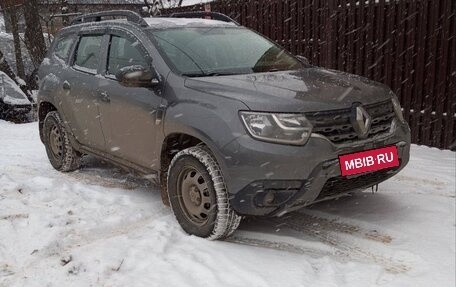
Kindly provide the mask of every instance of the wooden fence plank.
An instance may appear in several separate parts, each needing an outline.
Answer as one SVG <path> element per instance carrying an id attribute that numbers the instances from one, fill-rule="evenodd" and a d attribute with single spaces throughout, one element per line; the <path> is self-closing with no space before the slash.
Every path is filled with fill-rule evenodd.
<path id="1" fill-rule="evenodd" d="M 312 62 L 311 51 L 311 46 L 312 44 L 310 40 L 311 38 L 312 32 L 311 34 L 312 29 L 311 24 L 312 23 L 311 18 L 311 12 L 312 4 L 313 0 L 301 0 L 305 3 L 302 12 L 303 12 L 300 16 L 304 20 L 302 44 L 303 46 L 303 55 L 306 57 Z"/>
<path id="2" fill-rule="evenodd" d="M 356 0 L 350 0 L 348 4 L 348 24 L 346 33 L 347 37 L 347 66 L 346 71 L 352 73 L 356 72 L 355 71 L 355 60 L 356 62 L 355 53 L 355 44 L 357 31 L 356 28 L 356 14 L 355 16 L 356 8 Z"/>
<path id="3" fill-rule="evenodd" d="M 427 31 L 428 23 L 428 19 L 427 15 L 429 10 L 429 0 L 428 0 L 418 2 L 417 23 L 417 29 L 416 34 L 417 34 L 415 47 L 416 53 L 416 62 L 415 71 L 413 79 L 414 84 L 412 92 L 414 96 L 413 103 L 413 107 L 416 112 L 420 112 L 422 109 L 422 104 L 424 96 L 424 80 L 426 77 L 426 68 L 425 70 L 426 60 L 425 54 L 426 52 L 426 45 L 428 36 Z M 412 125 L 414 132 L 414 141 L 416 141 L 419 136 L 420 126 L 418 122 L 414 122 L 410 124 Z"/>
<path id="4" fill-rule="evenodd" d="M 376 26 L 375 33 L 376 39 L 374 47 L 375 47 L 375 61 L 373 65 L 374 74 L 374 78 L 378 80 L 384 79 L 384 71 L 383 67 L 385 54 L 384 55 L 385 35 L 384 36 L 385 28 L 385 0 L 378 0 L 378 3 L 371 2 L 371 5 L 375 5 L 376 11 Z"/>
<path id="5" fill-rule="evenodd" d="M 402 106 L 404 109 L 404 117 L 409 119 L 410 112 L 410 108 L 407 109 L 404 105 L 405 103 L 403 93 L 403 81 L 405 61 L 405 55 L 404 51 L 406 34 L 405 25 L 405 1 L 399 1 L 398 3 L 394 3 L 397 5 L 396 25 L 395 52 L 395 62 L 396 76 L 393 81 L 393 90 L 400 99 Z"/>
<path id="6" fill-rule="evenodd" d="M 326 26 L 325 31 L 326 29 L 326 46 L 325 50 L 326 58 L 326 67 L 333 69 L 335 69 L 337 64 L 336 62 L 337 54 L 337 29 L 336 31 L 337 23 L 337 3 L 334 1 L 326 1 L 325 13 L 327 18 Z"/>
<path id="7" fill-rule="evenodd" d="M 359 1 L 357 5 L 356 14 L 357 18 L 356 19 L 357 34 L 356 37 L 355 56 L 356 62 L 355 73 L 359 75 L 364 75 L 363 66 L 364 68 L 365 50 L 365 23 L 366 25 L 365 16 L 365 1 Z"/>
<path id="8" fill-rule="evenodd" d="M 346 42 L 347 24 L 348 18 L 346 15 L 348 9 L 347 6 L 347 0 L 341 0 L 338 9 L 339 13 L 338 14 L 338 49 L 339 51 L 338 56 L 338 60 L 337 69 L 346 71 L 347 57 L 347 47 Z"/>
<path id="9" fill-rule="evenodd" d="M 302 41 L 304 38 L 304 28 L 305 30 L 303 18 L 304 18 L 304 1 L 298 1 L 295 1 L 297 4 L 295 16 L 297 19 L 297 27 L 295 43 L 297 51 L 297 55 L 304 55 L 303 43 Z"/>
<path id="10" fill-rule="evenodd" d="M 392 64 L 394 55 L 393 51 L 394 43 L 394 28 L 395 20 L 394 22 L 395 6 L 395 2 L 388 2 L 385 8 L 386 10 L 385 18 L 386 20 L 386 24 L 385 26 L 386 30 L 384 34 L 385 38 L 384 48 L 385 60 L 384 71 L 385 79 L 384 83 L 391 87 L 392 85 L 392 81 L 394 74 L 394 70 Z"/>
<path id="11" fill-rule="evenodd" d="M 365 44 L 366 50 L 366 54 L 365 65 L 364 69 L 365 71 L 364 75 L 367 77 L 373 79 L 374 75 L 372 68 L 375 61 L 374 42 L 375 21 L 375 5 L 373 5 L 372 1 L 369 1 L 367 11 L 367 39 Z"/>
<path id="12" fill-rule="evenodd" d="M 444 95 L 447 66 L 448 48 L 449 41 L 447 40 L 449 36 L 449 9 L 451 4 L 447 0 L 443 0 L 440 7 L 441 11 L 438 23 L 440 28 L 438 50 L 438 56 L 436 60 L 439 64 L 436 68 L 437 80 L 435 92 L 435 112 L 437 117 L 433 125 L 434 129 L 431 146 L 443 147 L 445 140 L 445 133 L 442 133 L 442 127 L 444 124 L 444 118 L 443 114 L 448 103 Z"/>
<path id="13" fill-rule="evenodd" d="M 439 27 L 438 29 L 439 7 L 440 1 L 433 1 L 430 4 L 430 13 L 428 29 L 429 38 L 428 39 L 428 50 L 425 67 L 427 71 L 425 81 L 425 91 L 422 108 L 425 116 L 424 120 L 420 126 L 420 137 L 419 142 L 423 144 L 430 144 L 432 141 L 431 137 L 432 125 L 432 119 L 431 115 L 435 108 L 434 99 L 434 91 L 436 79 L 436 69 L 437 65 L 436 60 L 436 55 L 438 47 L 438 39 Z"/>
<path id="14" fill-rule="evenodd" d="M 451 148 L 456 149 L 456 2 L 453 0 L 448 0 L 450 8 L 449 19 L 449 33 L 450 37 L 448 38 L 449 46 L 448 50 L 449 52 L 447 74 L 446 80 L 447 84 L 445 90 L 445 97 L 447 98 L 448 102 L 446 109 L 446 119 L 449 119 L 446 123 L 444 132 L 446 136 L 445 142 L 443 146 L 445 148 Z"/>
<path id="15" fill-rule="evenodd" d="M 406 111 L 412 110 L 414 115 L 411 119 L 410 126 L 416 126 L 415 130 L 419 130 L 418 125 L 420 117 L 419 115 L 421 108 L 413 104 L 412 92 L 413 82 L 414 55 L 415 35 L 415 18 L 417 17 L 416 8 L 416 0 L 411 1 L 406 3 L 406 12 L 404 21 L 405 23 L 405 45 L 403 53 L 405 54 L 405 58 L 403 74 L 402 89 L 403 106 Z M 412 133 L 412 137 L 416 143 L 418 139 L 418 133 Z"/>
<path id="16" fill-rule="evenodd" d="M 320 64 L 318 56 L 318 52 L 320 39 L 320 35 L 318 33 L 318 26 L 320 25 L 319 21 L 319 17 L 318 13 L 320 8 L 319 9 L 320 0 L 313 0 L 312 18 L 312 37 L 311 35 L 312 43 L 312 62 L 317 65 L 321 65 Z"/>

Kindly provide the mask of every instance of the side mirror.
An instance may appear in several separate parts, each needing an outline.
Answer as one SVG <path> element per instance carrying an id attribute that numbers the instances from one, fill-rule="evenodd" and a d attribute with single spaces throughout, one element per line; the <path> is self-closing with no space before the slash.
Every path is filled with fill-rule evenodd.
<path id="1" fill-rule="evenodd" d="M 128 66 L 123 68 L 119 70 L 117 74 L 115 75 L 117 80 L 122 84 L 129 87 L 151 87 L 157 85 L 159 82 L 159 77 L 155 72 L 140 65 L 135 65 L 133 66 Z"/>
<path id="2" fill-rule="evenodd" d="M 297 55 L 296 58 L 302 63 L 307 66 L 311 66 L 311 65 L 308 59 L 305 57 L 301 55 Z"/>

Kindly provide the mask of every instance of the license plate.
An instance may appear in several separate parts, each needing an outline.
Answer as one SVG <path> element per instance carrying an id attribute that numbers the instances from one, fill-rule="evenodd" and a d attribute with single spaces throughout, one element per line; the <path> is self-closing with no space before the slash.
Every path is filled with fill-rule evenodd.
<path id="1" fill-rule="evenodd" d="M 399 166 L 399 161 L 398 154 L 396 146 L 391 146 L 382 148 L 365 151 L 351 154 L 341 155 L 339 157 L 339 162 L 342 176 L 348 176 L 358 174 L 366 173 Z"/>

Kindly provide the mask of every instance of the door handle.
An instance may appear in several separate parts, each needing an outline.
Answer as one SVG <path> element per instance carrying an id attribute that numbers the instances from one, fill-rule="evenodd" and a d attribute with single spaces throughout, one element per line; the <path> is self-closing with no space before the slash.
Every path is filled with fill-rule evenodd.
<path id="1" fill-rule="evenodd" d="M 110 98 L 107 92 L 105 91 L 99 93 L 100 97 L 100 100 L 107 103 L 110 103 Z"/>
<path id="2" fill-rule="evenodd" d="M 63 89 L 66 90 L 70 90 L 71 88 L 71 86 L 69 82 L 68 81 L 64 81 L 63 84 Z"/>
<path id="3" fill-rule="evenodd" d="M 156 118 L 155 123 L 156 125 L 160 125 L 164 117 L 165 111 L 166 113 L 167 106 L 162 104 L 157 108 L 156 114 Z"/>

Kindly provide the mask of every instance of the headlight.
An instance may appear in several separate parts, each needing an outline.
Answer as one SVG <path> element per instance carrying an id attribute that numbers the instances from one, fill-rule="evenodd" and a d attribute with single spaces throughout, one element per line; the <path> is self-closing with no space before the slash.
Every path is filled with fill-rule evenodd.
<path id="1" fill-rule="evenodd" d="M 310 137 L 312 129 L 312 126 L 303 114 L 290 114 L 270 113 L 248 112 L 240 112 L 241 118 L 252 137 L 265 141 L 285 144 L 298 145 L 304 145 Z"/>
<path id="2" fill-rule="evenodd" d="M 399 120 L 403 123 L 405 123 L 405 120 L 403 116 L 402 110 L 399 99 L 398 99 L 396 95 L 392 94 L 392 101 L 395 113 Z"/>

